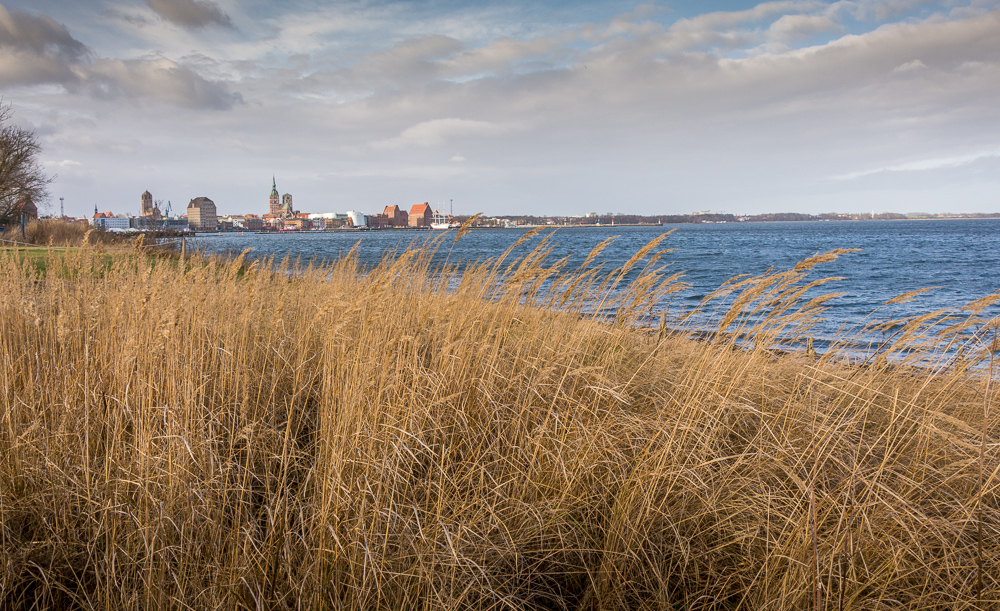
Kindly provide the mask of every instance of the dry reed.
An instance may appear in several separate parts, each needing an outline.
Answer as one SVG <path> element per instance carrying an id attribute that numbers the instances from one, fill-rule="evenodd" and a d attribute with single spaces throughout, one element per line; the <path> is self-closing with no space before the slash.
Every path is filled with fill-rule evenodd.
<path id="1" fill-rule="evenodd" d="M 825 306 L 806 294 L 813 260 L 796 269 L 733 282 L 715 297 L 730 299 L 712 341 L 694 341 L 681 333 L 636 331 L 661 297 L 682 286 L 657 266 L 653 243 L 645 266 L 625 285 L 623 270 L 565 269 L 565 261 L 548 262 L 545 238 L 531 253 L 512 262 L 505 256 L 462 270 L 430 268 L 429 243 L 363 272 L 353 254 L 327 266 L 191 258 L 185 264 L 101 253 L 93 248 L 51 254 L 43 272 L 7 252 L 0 259 L 0 608 L 440 609 L 794 609 L 983 608 L 1000 602 L 997 413 L 984 367 L 996 345 L 961 330 L 982 327 L 980 304 L 943 334 L 935 327 L 946 315 L 904 322 L 907 346 L 886 347 L 900 357 L 861 366 L 842 363 L 834 349 L 817 359 L 771 349 L 781 333 L 807 331 Z M 619 313 L 613 321 L 586 314 L 610 307 Z"/>
<path id="2" fill-rule="evenodd" d="M 53 219 L 35 219 L 26 224 L 23 239 L 19 231 L 12 232 L 12 239 L 30 244 L 61 247 L 70 246 L 79 246 L 87 243 L 91 245 L 102 244 L 121 244 L 134 240 L 134 236 L 128 236 L 110 231 L 96 230 L 90 227 L 86 223 Z"/>

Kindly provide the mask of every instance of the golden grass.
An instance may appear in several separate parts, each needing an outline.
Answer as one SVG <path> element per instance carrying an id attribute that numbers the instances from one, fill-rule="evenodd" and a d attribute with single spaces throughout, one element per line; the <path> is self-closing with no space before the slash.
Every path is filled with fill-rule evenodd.
<path id="1" fill-rule="evenodd" d="M 428 251 L 416 248 L 363 273 L 352 255 L 331 265 L 300 268 L 197 258 L 184 269 L 117 254 L 108 268 L 102 253 L 89 247 L 51 257 L 43 272 L 5 252 L 0 259 L 0 608 L 435 609 L 979 609 L 998 605 L 1000 553 L 998 421 L 992 402 L 989 323 L 969 317 L 954 321 L 948 337 L 933 336 L 935 318 L 901 322 L 921 354 L 857 367 L 841 363 L 835 350 L 818 359 L 771 350 L 779 330 L 807 330 L 824 307 L 801 292 L 813 264 L 728 285 L 717 296 L 724 325 L 707 341 L 634 329 L 660 297 L 681 285 L 651 263 L 626 287 L 618 270 L 565 270 L 565 261 L 545 262 L 545 240 L 532 254 L 512 262 L 505 256 L 462 271 L 430 270 Z M 612 322 L 581 314 L 597 305 L 621 312 Z M 935 357 L 936 350 L 962 340 L 964 349 Z"/>
<path id="2" fill-rule="evenodd" d="M 105 244 L 124 244 L 132 241 L 136 238 L 109 231 L 95 230 L 82 222 L 66 221 L 59 219 L 36 219 L 27 223 L 25 227 L 25 234 L 22 239 L 20 231 L 12 231 L 10 239 L 36 245 L 57 247 Z"/>

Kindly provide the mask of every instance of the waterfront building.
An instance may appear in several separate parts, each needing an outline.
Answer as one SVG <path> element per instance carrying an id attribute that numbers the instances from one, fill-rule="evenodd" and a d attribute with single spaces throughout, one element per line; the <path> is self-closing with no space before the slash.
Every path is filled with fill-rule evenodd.
<path id="1" fill-rule="evenodd" d="M 350 225 L 354 227 L 368 227 L 368 216 L 356 211 L 348 211 L 347 215 L 350 221 Z"/>
<path id="2" fill-rule="evenodd" d="M 408 215 L 406 211 L 400 209 L 398 205 L 384 207 L 384 211 L 381 215 L 385 217 L 385 226 L 390 227 L 406 227 L 408 223 Z"/>
<path id="3" fill-rule="evenodd" d="M 342 213 L 336 213 L 331 212 L 327 213 L 309 213 L 308 216 L 314 229 L 332 229 L 350 226 L 351 220 L 350 214 Z"/>
<path id="4" fill-rule="evenodd" d="M 276 187 L 274 176 L 272 176 L 272 187 L 269 200 L 269 215 L 280 215 L 282 205 L 281 204 L 280 197 Z"/>
<path id="5" fill-rule="evenodd" d="M 131 219 L 130 224 L 131 228 L 139 230 L 153 230 L 161 227 L 161 223 L 162 215 L 159 206 L 159 202 L 155 202 L 151 193 L 147 190 L 141 194 L 141 200 L 140 215 Z"/>
<path id="6" fill-rule="evenodd" d="M 409 218 L 408 223 L 410 227 L 429 227 L 432 221 L 433 212 L 427 201 L 423 203 L 412 206 L 408 215 Z"/>
<path id="7" fill-rule="evenodd" d="M 161 219 L 158 224 L 162 229 L 180 231 L 186 230 L 188 226 L 187 221 L 187 217 L 185 216 L 173 215 L 175 216 L 166 216 Z"/>
<path id="8" fill-rule="evenodd" d="M 249 214 L 241 216 L 232 216 L 234 228 L 250 231 L 258 231 L 263 229 L 265 223 L 262 218 L 252 214 Z"/>
<path id="9" fill-rule="evenodd" d="M 157 202 L 154 202 L 152 194 L 147 189 L 141 196 L 141 217 L 156 219 L 160 219 L 162 215 Z"/>
<path id="10" fill-rule="evenodd" d="M 90 223 L 93 227 L 113 231 L 127 231 L 130 227 L 130 219 L 124 215 L 115 215 L 111 212 L 98 213 L 95 206 L 95 215 L 90 219 Z"/>
<path id="11" fill-rule="evenodd" d="M 213 201 L 206 197 L 198 197 L 191 200 L 187 208 L 188 226 L 191 231 L 215 231 L 217 228 L 217 218 L 216 207 Z"/>
<path id="12" fill-rule="evenodd" d="M 306 216 L 310 219 L 326 219 L 339 220 L 346 221 L 349 217 L 349 213 L 344 213 L 329 212 L 325 213 L 308 213 Z"/>
<path id="13" fill-rule="evenodd" d="M 283 219 L 292 219 L 297 217 L 297 213 L 292 206 L 292 196 L 289 194 L 285 194 L 282 198 L 282 205 L 279 212 L 279 217 Z"/>

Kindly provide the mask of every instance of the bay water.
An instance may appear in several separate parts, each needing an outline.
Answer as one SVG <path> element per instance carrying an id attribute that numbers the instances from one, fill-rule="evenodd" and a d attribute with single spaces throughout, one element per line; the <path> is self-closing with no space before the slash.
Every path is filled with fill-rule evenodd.
<path id="1" fill-rule="evenodd" d="M 701 224 L 632 227 L 626 226 L 546 229 L 514 251 L 513 256 L 524 255 L 553 230 L 551 261 L 569 256 L 568 271 L 577 268 L 595 245 L 612 236 L 616 238 L 595 261 L 610 269 L 621 266 L 644 245 L 664 232 L 675 229 L 659 248 L 675 249 L 660 260 L 667 273 L 681 272 L 690 288 L 673 297 L 669 305 L 672 315 L 697 305 L 703 297 L 736 275 L 758 275 L 772 268 L 782 271 L 815 254 L 839 248 L 860 250 L 816 267 L 809 278 L 841 276 L 845 279 L 823 285 L 822 292 L 844 292 L 844 296 L 831 301 L 816 334 L 827 339 L 867 318 L 878 308 L 878 319 L 899 318 L 949 308 L 955 309 L 1000 289 L 1000 219 L 957 220 L 932 220 Z M 378 230 L 260 234 L 246 233 L 200 234 L 188 243 L 205 253 L 238 253 L 250 247 L 250 259 L 267 257 L 330 261 L 342 256 L 355 247 L 361 266 L 372 266 L 440 232 Z M 495 258 L 525 234 L 526 228 L 473 230 L 454 242 L 455 230 L 448 235 L 435 255 L 436 263 L 464 263 Z M 903 293 L 927 287 L 935 287 L 910 302 L 886 306 L 882 304 Z"/>

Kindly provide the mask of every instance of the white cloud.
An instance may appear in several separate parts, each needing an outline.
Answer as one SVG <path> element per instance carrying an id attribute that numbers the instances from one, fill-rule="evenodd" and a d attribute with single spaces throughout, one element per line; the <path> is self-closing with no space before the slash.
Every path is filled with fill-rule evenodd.
<path id="1" fill-rule="evenodd" d="M 893 71 L 898 73 L 917 71 L 917 70 L 926 69 L 927 67 L 921 60 L 917 59 L 899 65 L 894 68 Z"/>
<path id="2" fill-rule="evenodd" d="M 793 15 L 789 14 L 781 17 L 772 23 L 768 29 L 768 33 L 772 39 L 783 40 L 794 40 L 832 31 L 841 30 L 842 26 L 826 15 Z"/>
<path id="3" fill-rule="evenodd" d="M 448 141 L 459 139 L 473 139 L 497 136 L 513 130 L 513 126 L 497 124 L 489 122 L 455 118 L 446 118 L 426 121 L 408 128 L 401 133 L 398 137 L 373 143 L 372 147 L 378 149 L 394 149 L 410 146 L 430 147 L 442 144 Z"/>
<path id="4" fill-rule="evenodd" d="M 191 69 L 166 58 L 143 60 L 103 60 L 96 62 L 85 71 L 84 88 L 93 95 L 100 98 L 114 98 L 119 97 L 144 98 L 184 107 L 220 109 L 227 109 L 243 100 L 238 93 L 230 93 L 224 84 L 207 80 Z"/>
<path id="5" fill-rule="evenodd" d="M 991 150 L 957 156 L 917 160 L 880 168 L 855 172 L 832 177 L 835 180 L 850 180 L 887 172 L 916 172 L 936 170 L 946 168 L 955 168 L 966 165 L 985 159 L 1000 158 L 1000 150 Z"/>
<path id="6" fill-rule="evenodd" d="M 730 28 L 766 19 L 775 15 L 809 11 L 824 7 L 823 3 L 815 0 L 763 2 L 750 9 L 739 11 L 723 11 L 704 14 L 693 18 L 680 20 L 671 27 L 672 31 L 704 32 Z"/>

